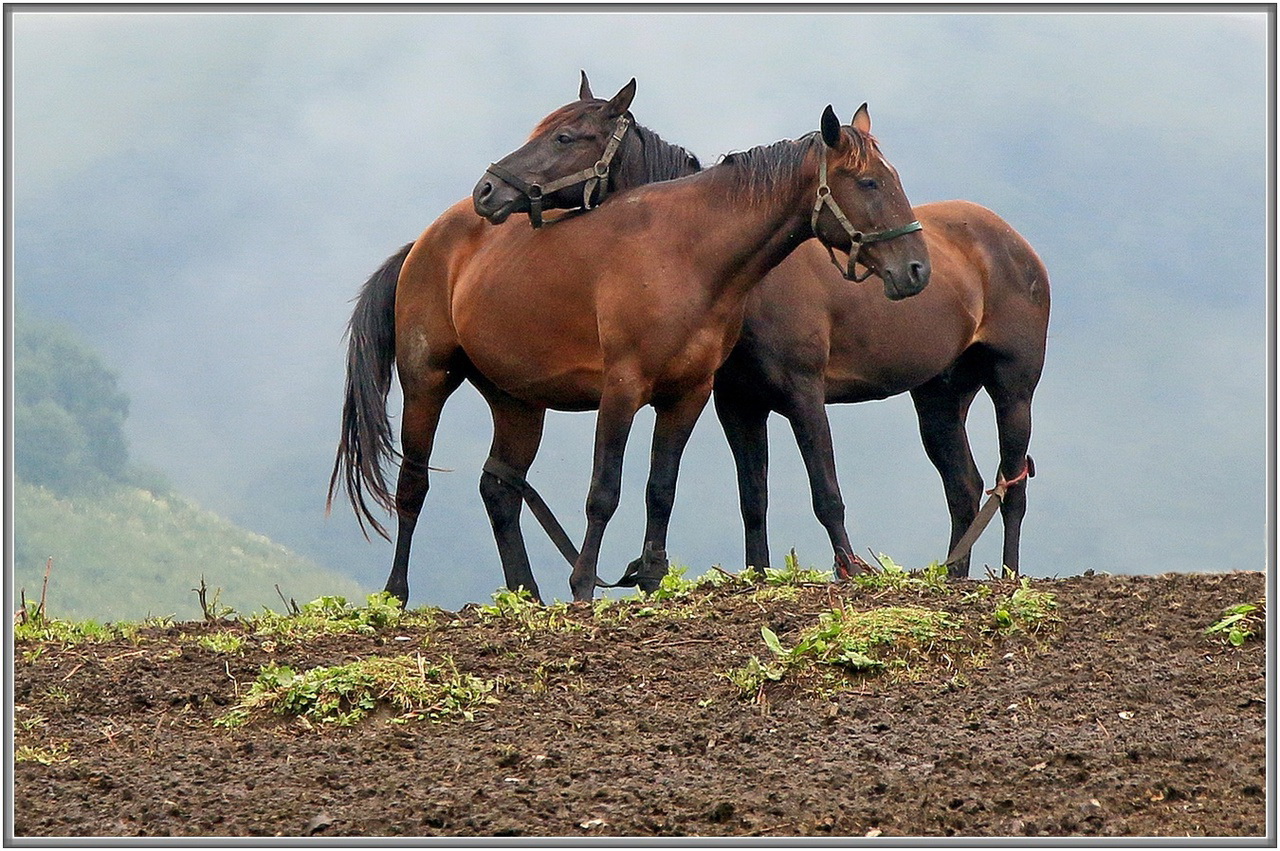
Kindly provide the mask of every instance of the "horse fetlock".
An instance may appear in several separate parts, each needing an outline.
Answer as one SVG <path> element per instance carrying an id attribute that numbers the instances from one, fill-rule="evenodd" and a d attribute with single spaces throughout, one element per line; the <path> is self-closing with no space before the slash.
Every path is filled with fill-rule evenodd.
<path id="1" fill-rule="evenodd" d="M 628 565 L 627 574 L 634 574 L 637 579 L 637 586 L 646 593 L 652 593 L 659 588 L 662 580 L 669 570 L 669 562 L 664 547 L 658 546 L 652 543 L 646 543 L 642 556 Z"/>

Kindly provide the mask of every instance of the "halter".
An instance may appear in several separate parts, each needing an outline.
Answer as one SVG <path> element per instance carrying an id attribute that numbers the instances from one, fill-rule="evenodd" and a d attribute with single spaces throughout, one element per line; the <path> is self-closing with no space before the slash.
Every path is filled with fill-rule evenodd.
<path id="1" fill-rule="evenodd" d="M 618 149 L 631 121 L 625 113 L 617 119 L 613 131 L 600 158 L 594 165 L 546 184 L 529 183 L 497 163 L 493 163 L 486 169 L 487 173 L 506 183 L 526 196 L 530 202 L 529 217 L 533 228 L 542 227 L 542 200 L 545 196 L 577 183 L 584 183 L 582 209 L 589 210 L 603 201 L 606 194 L 611 161 Z M 592 197 L 598 188 L 598 196 L 593 202 Z"/>
<path id="2" fill-rule="evenodd" d="M 811 227 L 816 237 L 819 217 L 824 206 L 829 206 L 836 219 L 848 234 L 851 240 L 847 268 L 842 267 L 836 259 L 832 246 L 823 242 L 832 262 L 847 281 L 861 282 L 873 274 L 870 266 L 860 277 L 855 274 L 854 268 L 861 250 L 865 245 L 890 240 L 903 235 L 922 230 L 922 226 L 917 219 L 905 225 L 875 233 L 864 234 L 854 227 L 840 208 L 832 195 L 827 180 L 827 169 L 826 156 L 820 158 L 819 180 L 817 196 L 811 216 Z"/>

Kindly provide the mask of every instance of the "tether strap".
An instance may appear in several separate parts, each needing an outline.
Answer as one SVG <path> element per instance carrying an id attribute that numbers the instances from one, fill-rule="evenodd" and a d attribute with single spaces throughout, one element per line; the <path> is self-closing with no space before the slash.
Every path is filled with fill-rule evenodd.
<path id="1" fill-rule="evenodd" d="M 820 160 L 817 195 L 811 215 L 811 227 L 816 237 L 818 228 L 818 219 L 824 207 L 828 207 L 838 222 L 851 238 L 847 268 L 843 267 L 836 259 L 833 247 L 824 241 L 824 245 L 834 266 L 841 271 L 842 276 L 847 280 L 860 283 L 873 273 L 869 266 L 865 274 L 858 276 L 855 271 L 855 265 L 862 249 L 865 245 L 888 240 L 914 232 L 922 230 L 922 226 L 918 219 L 901 226 L 883 231 L 865 234 L 855 228 L 834 199 L 827 181 L 827 167 L 825 155 Z"/>
<path id="2" fill-rule="evenodd" d="M 631 122 L 625 113 L 617 118 L 613 131 L 599 160 L 592 166 L 557 179 L 545 185 L 530 183 L 497 163 L 490 164 L 486 171 L 526 195 L 530 202 L 529 217 L 533 228 L 542 227 L 542 199 L 568 186 L 583 182 L 583 209 L 589 210 L 600 204 L 606 196 L 611 163 Z"/>
<path id="3" fill-rule="evenodd" d="M 548 506 L 536 491 L 517 470 L 494 457 L 489 457 L 485 462 L 482 469 L 518 492 L 553 543 L 571 566 L 576 563 L 579 553 L 566 532 L 556 519 Z"/>
<path id="4" fill-rule="evenodd" d="M 529 508 L 552 542 L 571 567 L 575 566 L 579 556 L 579 552 L 546 503 L 520 472 L 495 457 L 489 456 L 482 467 L 484 472 L 494 476 L 503 483 L 517 491 Z M 605 583 L 597 575 L 594 585 L 601 588 L 632 587 L 638 584 L 645 559 L 643 557 L 631 563 L 620 580 L 612 584 Z M 650 554 L 646 547 L 646 555 Z"/>
<path id="5" fill-rule="evenodd" d="M 997 508 L 1002 502 L 1009 487 L 1023 483 L 1030 477 L 1035 475 L 1034 463 L 1030 456 L 1027 456 L 1023 471 L 1011 480 L 1006 480 L 998 475 L 996 486 L 986 492 L 990 497 L 981 508 L 971 525 L 949 554 L 944 564 L 948 567 L 968 556 L 974 545 L 993 517 Z"/>

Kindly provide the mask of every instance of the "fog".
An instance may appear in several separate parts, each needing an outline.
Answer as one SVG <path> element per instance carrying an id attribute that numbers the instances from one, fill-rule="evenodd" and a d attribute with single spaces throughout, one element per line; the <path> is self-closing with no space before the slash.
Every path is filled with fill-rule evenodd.
<path id="1" fill-rule="evenodd" d="M 1029 575 L 1263 569 L 1266 554 L 1267 138 L 1269 100 L 1266 13 L 652 13 L 648 14 L 14 11 L 11 28 L 14 288 L 21 310 L 67 323 L 104 355 L 133 401 L 128 426 L 133 458 L 163 469 L 184 495 L 378 590 L 392 558 L 390 543 L 364 541 L 345 502 L 325 518 L 325 495 L 338 434 L 350 302 L 369 273 L 470 189 L 487 164 L 519 146 L 541 116 L 576 97 L 579 68 L 601 95 L 636 77 L 635 119 L 712 164 L 720 154 L 811 132 L 828 102 L 846 119 L 868 100 L 878 139 L 914 202 L 963 197 L 996 210 L 1033 244 L 1050 270 L 1053 298 L 1047 366 L 1035 400 L 1031 453 L 1038 463 L 1023 531 L 1023 569 Z M 945 556 L 949 522 L 939 479 L 920 446 L 913 407 L 907 397 L 829 409 L 852 540 L 914 568 Z M 467 385 L 446 406 L 432 463 L 455 471 L 435 475 L 415 542 L 411 601 L 452 607 L 486 597 L 503 579 L 476 485 L 491 433 L 486 405 Z M 705 412 L 686 451 L 669 539 L 670 556 L 699 574 L 712 564 L 741 567 L 742 536 L 731 456 L 712 411 Z M 825 535 L 812 514 L 804 471 L 785 420 L 771 418 L 771 542 L 776 560 L 793 545 L 806 565 L 830 566 Z M 552 413 L 531 479 L 579 541 L 592 451 L 594 413 Z M 640 551 L 651 410 L 644 411 L 629 442 L 621 507 L 607 533 L 600 573 L 611 579 Z M 526 535 L 544 594 L 566 596 L 568 568 L 526 513 Z M 989 486 L 998 453 L 990 404 L 981 394 L 970 415 L 971 444 Z M 975 565 L 999 563 L 998 521 L 975 548 Z"/>

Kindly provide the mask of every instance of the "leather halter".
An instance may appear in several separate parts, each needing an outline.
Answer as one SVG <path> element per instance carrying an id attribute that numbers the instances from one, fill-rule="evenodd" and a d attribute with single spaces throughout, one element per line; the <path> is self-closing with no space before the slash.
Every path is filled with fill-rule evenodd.
<path id="1" fill-rule="evenodd" d="M 603 201 L 607 192 L 610 165 L 631 122 L 626 113 L 618 117 L 613 131 L 600 158 L 593 166 L 560 178 L 544 185 L 528 182 L 497 163 L 490 164 L 486 172 L 525 195 L 529 201 L 529 219 L 534 228 L 542 227 L 542 198 L 576 183 L 584 183 L 582 209 L 589 210 Z"/>
<path id="2" fill-rule="evenodd" d="M 918 219 L 904 225 L 883 231 L 867 234 L 856 229 L 840 208 L 832 195 L 827 180 L 827 166 L 825 154 L 820 159 L 819 180 L 816 199 L 811 216 L 811 227 L 816 237 L 819 217 L 825 205 L 830 208 L 832 213 L 851 239 L 847 269 L 836 260 L 832 246 L 821 240 L 829 255 L 832 262 L 847 281 L 861 282 L 873 273 L 869 266 L 863 275 L 857 277 L 854 268 L 862 248 L 866 245 L 889 240 L 923 229 Z"/>

